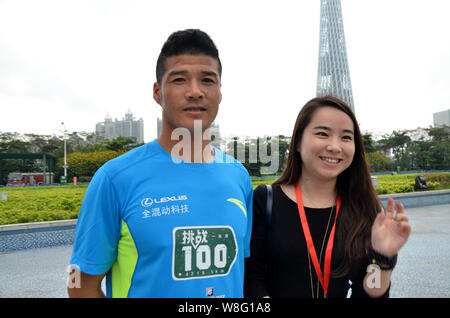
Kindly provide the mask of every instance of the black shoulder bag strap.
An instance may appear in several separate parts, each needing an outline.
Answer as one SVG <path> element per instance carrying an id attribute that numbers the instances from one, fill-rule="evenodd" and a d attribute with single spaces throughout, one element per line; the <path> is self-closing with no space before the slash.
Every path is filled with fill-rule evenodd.
<path id="1" fill-rule="evenodd" d="M 272 211 L 273 201 L 273 193 L 271 185 L 266 185 L 267 194 L 266 209 L 266 223 L 268 230 L 271 226 Z"/>

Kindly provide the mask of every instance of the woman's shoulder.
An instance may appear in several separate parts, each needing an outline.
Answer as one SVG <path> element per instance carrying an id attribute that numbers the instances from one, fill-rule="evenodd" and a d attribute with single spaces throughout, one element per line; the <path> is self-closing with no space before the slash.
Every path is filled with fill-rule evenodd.
<path id="1" fill-rule="evenodd" d="M 253 197 L 255 201 L 261 201 L 265 202 L 267 197 L 267 193 L 268 189 L 266 184 L 260 184 L 262 185 L 258 185 L 254 190 L 254 192 Z M 280 184 L 277 184 L 275 183 L 270 185 L 274 194 L 274 195 L 280 191 L 282 191 Z"/>
<path id="2" fill-rule="evenodd" d="M 261 197 L 265 197 L 267 193 L 267 189 L 266 184 L 259 184 L 254 190 L 253 198 L 254 197 L 260 198 Z"/>

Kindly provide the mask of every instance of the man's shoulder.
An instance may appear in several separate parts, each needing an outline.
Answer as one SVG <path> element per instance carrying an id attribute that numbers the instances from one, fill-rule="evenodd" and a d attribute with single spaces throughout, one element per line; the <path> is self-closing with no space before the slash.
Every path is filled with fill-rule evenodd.
<path id="1" fill-rule="evenodd" d="M 127 171 L 132 169 L 140 164 L 145 161 L 151 160 L 158 155 L 158 151 L 155 148 L 154 141 L 148 143 L 141 146 L 135 148 L 129 151 L 122 155 L 110 160 L 104 164 L 101 168 L 105 173 L 115 175 L 119 173 L 123 173 Z"/>
<path id="2" fill-rule="evenodd" d="M 250 178 L 250 176 L 247 170 L 242 163 L 233 157 L 223 152 L 219 149 L 215 148 L 216 150 L 216 162 L 222 164 L 222 163 L 226 164 L 225 167 L 230 167 L 228 168 L 234 170 L 243 175 Z"/>

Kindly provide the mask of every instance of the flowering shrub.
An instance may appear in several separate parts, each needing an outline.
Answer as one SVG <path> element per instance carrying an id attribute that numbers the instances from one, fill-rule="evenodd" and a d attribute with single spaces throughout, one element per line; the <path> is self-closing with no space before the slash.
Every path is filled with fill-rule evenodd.
<path id="1" fill-rule="evenodd" d="M 378 194 L 405 193 L 414 191 L 415 178 L 419 175 L 422 175 L 419 173 L 414 174 L 407 174 L 385 175 L 378 175 L 378 188 L 376 189 Z M 427 181 L 428 189 L 429 190 L 445 189 L 450 188 L 450 173 L 424 173 Z"/>

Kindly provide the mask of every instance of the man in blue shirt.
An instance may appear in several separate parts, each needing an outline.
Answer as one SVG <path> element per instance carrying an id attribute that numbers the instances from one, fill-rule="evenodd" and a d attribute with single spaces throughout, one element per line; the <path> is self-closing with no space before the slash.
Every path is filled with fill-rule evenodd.
<path id="1" fill-rule="evenodd" d="M 79 215 L 71 263 L 72 271 L 69 278 L 68 291 L 70 297 L 104 297 L 100 283 L 106 275 L 107 297 L 243 297 L 244 256 L 248 258 L 252 219 L 252 184 L 248 173 L 240 163 L 211 145 L 208 136 L 209 128 L 216 116 L 221 99 L 221 64 L 217 49 L 208 35 L 200 30 L 190 29 L 173 33 L 164 44 L 157 62 L 156 73 L 157 80 L 153 88 L 153 97 L 162 108 L 162 133 L 157 139 L 108 162 L 97 171 L 88 188 Z"/>

